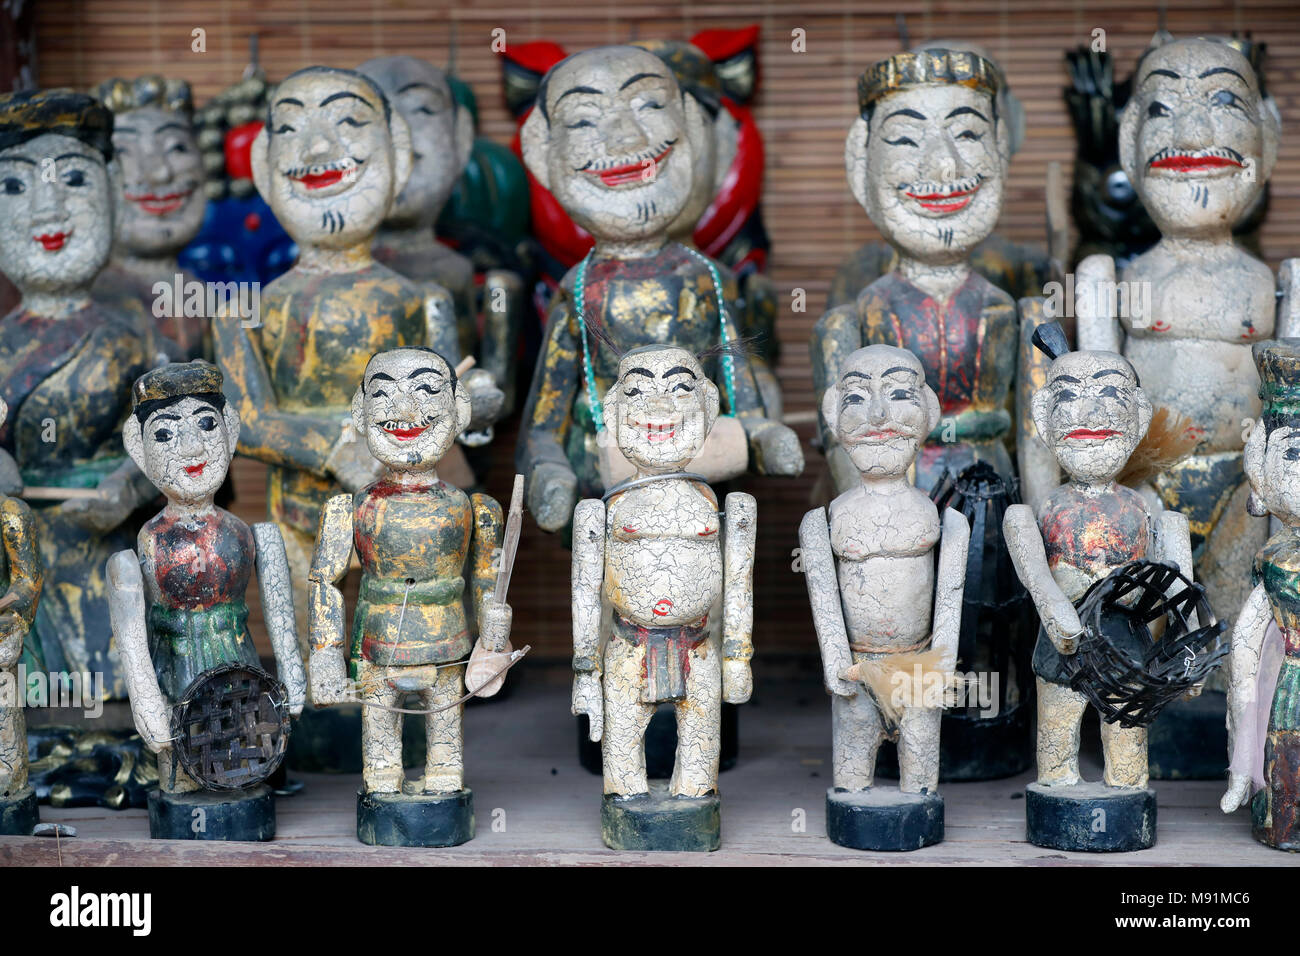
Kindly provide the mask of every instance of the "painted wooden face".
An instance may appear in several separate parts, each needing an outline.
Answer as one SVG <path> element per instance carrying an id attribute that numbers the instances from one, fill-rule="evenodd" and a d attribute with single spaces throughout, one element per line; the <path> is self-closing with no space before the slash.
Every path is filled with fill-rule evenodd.
<path id="1" fill-rule="evenodd" d="M 1173 42 L 1149 54 L 1140 66 L 1133 97 L 1124 110 L 1120 135 L 1122 164 L 1149 213 L 1164 234 L 1175 234 L 1208 226 L 1231 227 L 1257 197 L 1271 170 L 1276 135 L 1262 102 L 1253 68 L 1241 54 L 1225 44 L 1202 39 Z"/>
<path id="2" fill-rule="evenodd" d="M 604 401 L 605 425 L 624 456 L 641 470 L 655 472 L 679 470 L 696 457 L 703 447 L 718 413 L 719 399 L 717 387 L 706 377 L 695 355 L 683 349 L 666 347 L 628 353 L 621 359 L 618 379 L 606 394 Z"/>
<path id="3" fill-rule="evenodd" d="M 436 465 L 468 422 L 469 402 L 467 391 L 461 384 L 454 387 L 449 366 L 439 355 L 421 350 L 397 349 L 374 356 L 368 365 L 364 377 L 364 396 L 360 392 L 354 402 L 354 419 L 360 417 L 357 427 L 364 435 L 371 454 L 382 463 L 403 470 L 420 470 Z"/>
<path id="4" fill-rule="evenodd" d="M 1300 428 L 1295 425 L 1280 425 L 1267 432 L 1262 424 L 1257 422 L 1248 440 L 1245 457 L 1245 470 L 1255 497 L 1267 512 L 1276 516 L 1286 524 L 1293 526 L 1300 522 Z"/>
<path id="5" fill-rule="evenodd" d="M 393 145 L 383 103 L 369 83 L 348 71 L 320 69 L 291 76 L 275 90 L 267 132 L 267 184 L 257 184 L 281 224 L 297 243 L 339 248 L 355 245 L 377 230 L 399 185 Z"/>
<path id="6" fill-rule="evenodd" d="M 187 396 L 150 414 L 140 427 L 142 468 L 151 482 L 171 500 L 192 504 L 209 501 L 224 481 L 238 432 L 238 424 L 231 407 L 220 410 L 204 399 Z"/>
<path id="7" fill-rule="evenodd" d="M 935 256 L 960 258 L 992 232 L 1002 208 L 1006 160 L 996 127 L 993 97 L 957 84 L 938 84 L 902 89 L 878 100 L 870 122 L 866 145 L 865 182 L 855 188 L 868 214 L 887 239 L 923 260 Z"/>
<path id="8" fill-rule="evenodd" d="M 412 152 L 412 171 L 406 184 L 394 201 L 384 222 L 392 228 L 408 227 L 437 214 L 448 199 L 463 169 L 472 140 L 472 125 L 466 110 L 466 122 L 460 123 L 451 89 L 442 70 L 416 57 L 397 56 L 372 59 L 358 69 L 377 83 L 410 128 Z M 471 140 L 470 145 L 460 141 L 467 137 Z"/>
<path id="9" fill-rule="evenodd" d="M 866 477 L 897 477 L 906 473 L 938 417 L 938 398 L 926 384 L 922 365 L 910 351 L 890 346 L 874 345 L 857 351 L 848 357 L 840 382 L 823 397 L 824 414 L 858 471 Z"/>
<path id="10" fill-rule="evenodd" d="M 531 168 L 545 164 L 544 182 L 574 221 L 599 237 L 617 240 L 637 239 L 662 233 L 686 206 L 692 188 L 695 145 L 688 134 L 686 110 L 690 109 L 701 136 L 704 130 L 696 103 L 686 105 L 670 69 L 653 54 L 633 47 L 605 47 L 572 56 L 557 67 L 546 84 L 548 126 L 545 146 L 540 155 L 525 154 Z M 539 114 L 535 122 L 546 123 Z"/>
<path id="11" fill-rule="evenodd" d="M 52 132 L 0 152 L 0 270 L 22 291 L 58 292 L 87 285 L 106 263 L 112 243 L 111 186 L 102 153 L 74 138 Z"/>
<path id="12" fill-rule="evenodd" d="M 1051 367 L 1046 385 L 1034 395 L 1033 416 L 1040 436 L 1053 451 L 1065 472 L 1075 479 L 1087 481 L 1107 481 L 1118 475 L 1145 434 L 1152 414 L 1151 404 L 1138 384 L 1132 366 L 1118 354 L 1099 351 L 1079 351 L 1060 356 Z"/>
<path id="13" fill-rule="evenodd" d="M 148 106 L 117 114 L 113 132 L 114 156 L 121 173 L 116 212 L 118 240 L 129 253 L 145 256 L 171 255 L 179 251 L 197 235 L 202 225 L 206 204 L 203 188 L 204 173 L 201 154 L 191 125 L 183 113 Z"/>

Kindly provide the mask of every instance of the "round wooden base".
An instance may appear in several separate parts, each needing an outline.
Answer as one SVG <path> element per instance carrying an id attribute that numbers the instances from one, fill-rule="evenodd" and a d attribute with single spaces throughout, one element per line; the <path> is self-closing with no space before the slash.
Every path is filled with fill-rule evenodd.
<path id="1" fill-rule="evenodd" d="M 660 781 L 651 781 L 649 794 L 632 797 L 604 796 L 601 811 L 602 839 L 608 847 L 617 850 L 704 852 L 717 850 L 720 846 L 720 798 L 715 794 L 699 797 L 677 797 L 669 795 L 667 785 Z"/>
<path id="2" fill-rule="evenodd" d="M 196 791 L 181 793 L 169 793 L 159 790 L 151 790 L 148 795 L 148 809 L 151 839 L 261 842 L 273 839 L 276 831 L 275 803 L 271 790 L 263 784 L 245 791 Z"/>
<path id="3" fill-rule="evenodd" d="M 1150 778 L 1162 780 L 1186 779 L 1203 780 L 1223 780 L 1227 773 L 1226 693 L 1206 689 L 1199 697 L 1188 700 L 1175 700 L 1160 713 L 1148 728 L 1148 762 Z"/>
<path id="4" fill-rule="evenodd" d="M 1089 852 L 1123 852 L 1148 849 L 1156 843 L 1157 804 L 1155 792 L 1150 789 L 1113 788 L 1099 782 L 1084 782 L 1075 785 L 1048 787 L 1033 782 L 1026 788 L 1026 831 L 1028 841 L 1037 846 L 1053 849 Z"/>
<path id="5" fill-rule="evenodd" d="M 33 828 L 39 823 L 38 801 L 34 790 L 29 786 L 11 796 L 0 798 L 0 835 L 31 836 Z"/>
<path id="6" fill-rule="evenodd" d="M 1255 793 L 1251 802 L 1252 834 L 1257 841 L 1272 848 L 1288 852 L 1300 852 L 1300 842 L 1295 839 L 1279 839 L 1279 834 L 1273 827 L 1265 825 L 1267 810 L 1267 793 L 1264 789 Z M 1288 834 L 1294 836 L 1294 829 Z"/>
<path id="7" fill-rule="evenodd" d="M 836 844 L 855 849 L 885 851 L 910 851 L 941 842 L 944 837 L 944 800 L 938 793 L 903 793 L 895 787 L 877 787 L 864 791 L 849 792 L 828 789 L 826 800 L 826 828 L 828 838 Z"/>
<path id="8" fill-rule="evenodd" d="M 357 815 L 357 837 L 363 843 L 382 846 L 443 847 L 460 845 L 474 838 L 475 832 L 472 791 L 467 788 L 455 792 L 443 794 L 371 793 L 358 792 Z"/>

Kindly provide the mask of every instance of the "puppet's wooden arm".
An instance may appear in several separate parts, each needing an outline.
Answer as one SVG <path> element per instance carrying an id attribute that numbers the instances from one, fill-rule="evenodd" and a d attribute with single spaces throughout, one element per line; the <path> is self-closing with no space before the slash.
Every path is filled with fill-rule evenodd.
<path id="1" fill-rule="evenodd" d="M 291 576 L 281 532 L 275 524 L 261 521 L 252 527 L 256 549 L 256 564 L 265 623 L 277 665 L 278 676 L 287 689 L 290 713 L 300 715 L 306 699 L 306 675 L 299 647 L 297 623 L 294 609 Z"/>
<path id="2" fill-rule="evenodd" d="M 1115 263 L 1111 257 L 1103 254 L 1086 256 L 1075 268 L 1075 311 L 1077 327 L 1077 346 L 1080 350 L 1107 351 L 1122 354 L 1123 333 L 1118 320 L 1109 307 L 1114 300 L 1110 294 L 1101 292 L 1102 287 L 1113 290 L 1116 277 Z"/>
<path id="3" fill-rule="evenodd" d="M 599 741 L 603 731 L 603 697 L 601 685 L 600 631 L 605 554 L 606 506 L 600 499 L 585 499 L 577 504 L 573 514 L 572 573 L 573 666 L 575 677 L 572 699 L 572 712 L 576 715 L 587 714 L 590 724 L 590 740 Z"/>
<path id="4" fill-rule="evenodd" d="M 963 515 L 948 507 L 943 516 L 932 623 L 932 648 L 942 653 L 940 668 L 947 674 L 955 670 L 962 615 L 962 606 L 970 533 L 967 521 Z"/>
<path id="5" fill-rule="evenodd" d="M 853 663 L 844 616 L 825 509 L 817 508 L 807 513 L 801 521 L 799 532 L 800 549 L 799 556 L 805 575 L 817 638 L 821 651 L 825 684 L 827 692 L 851 698 L 858 692 L 857 684 L 840 677 Z"/>
<path id="6" fill-rule="evenodd" d="M 1014 567 L 1021 582 L 1031 596 L 1048 636 L 1060 653 L 1068 655 L 1075 652 L 1083 628 L 1073 604 L 1063 592 L 1052 576 L 1041 534 L 1031 510 L 1025 505 L 1011 505 L 1004 515 L 1003 532 Z"/>
<path id="7" fill-rule="evenodd" d="M 749 663 L 754 653 L 752 641 L 753 617 L 753 574 L 757 527 L 755 498 L 747 493 L 731 492 L 725 499 L 723 626 L 723 700 L 728 703 L 737 704 L 747 701 L 752 693 L 752 676 Z"/>
<path id="8" fill-rule="evenodd" d="M 115 643 L 119 652 L 133 717 L 137 729 L 148 748 L 156 753 L 170 746 L 169 707 L 160 687 L 149 650 L 143 578 L 136 553 L 130 550 L 116 552 L 109 560 L 106 569 L 110 621 Z"/>
<path id="9" fill-rule="evenodd" d="M 1262 583 L 1254 588 L 1243 605 L 1232 632 L 1227 722 L 1230 766 L 1229 789 L 1219 803 L 1223 812 L 1230 813 L 1249 800 L 1254 756 L 1258 749 L 1256 738 L 1256 712 L 1257 682 L 1261 656 L 1272 614 L 1265 589 Z"/>
<path id="10" fill-rule="evenodd" d="M 330 499 L 322 511 L 311 569 L 308 576 L 309 674 L 312 702 L 318 705 L 343 702 L 347 696 L 346 662 L 344 628 L 344 600 L 337 584 L 347 573 L 352 550 L 353 526 L 351 495 L 343 494 Z"/>

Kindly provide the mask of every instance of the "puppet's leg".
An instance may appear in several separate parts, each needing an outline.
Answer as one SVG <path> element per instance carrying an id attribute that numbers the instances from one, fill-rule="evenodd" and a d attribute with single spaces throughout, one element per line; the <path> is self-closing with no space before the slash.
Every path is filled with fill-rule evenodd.
<path id="1" fill-rule="evenodd" d="M 604 660 L 603 683 L 605 721 L 602 742 L 605 793 L 626 796 L 648 793 L 644 744 L 644 735 L 655 710 L 655 705 L 642 702 L 641 695 L 645 658 L 645 646 L 632 644 L 618 637 L 608 639 Z"/>
<path id="2" fill-rule="evenodd" d="M 912 707 L 904 707 L 900 720 L 898 755 L 900 771 L 900 790 L 907 793 L 937 792 L 939 773 L 939 744 L 942 707 Z"/>
<path id="3" fill-rule="evenodd" d="M 402 715 L 382 708 L 397 706 L 399 694 L 387 681 L 387 669 L 362 660 L 358 662 L 358 681 L 362 703 L 362 772 L 365 791 L 373 793 L 400 793 L 403 779 L 402 754 Z"/>
<path id="4" fill-rule="evenodd" d="M 712 635 L 689 653 L 690 668 L 686 683 L 686 698 L 675 705 L 677 721 L 678 743 L 676 758 L 670 789 L 671 795 L 693 797 L 703 796 L 716 790 L 721 746 L 721 664 L 720 641 Z"/>
<path id="5" fill-rule="evenodd" d="M 1038 676 L 1036 680 L 1037 690 L 1038 735 L 1037 748 L 1038 782 L 1046 786 L 1072 785 L 1080 782 L 1079 769 L 1080 725 L 1087 702 L 1085 697 L 1062 685 L 1047 681 Z"/>
<path id="6" fill-rule="evenodd" d="M 1105 767 L 1103 780 L 1107 786 L 1145 788 L 1148 781 L 1148 736 L 1146 727 L 1125 728 L 1117 723 L 1109 723 L 1103 720 L 1101 724 L 1101 735 Z"/>
<path id="7" fill-rule="evenodd" d="M 832 694 L 832 731 L 833 785 L 837 790 L 858 791 L 869 789 L 872 785 L 878 749 L 884 734 L 884 726 L 876 704 L 865 688 L 860 688 L 852 698 Z"/>
<path id="8" fill-rule="evenodd" d="M 12 706 L 0 700 L 0 798 L 16 794 L 27 786 L 28 778 L 27 746 L 25 726 L 25 716 L 22 704 L 22 690 L 12 668 L 0 672 L 14 691 Z"/>
<path id="9" fill-rule="evenodd" d="M 463 789 L 463 704 L 426 716 L 426 762 L 423 789 L 425 793 L 451 793 Z M 430 687 L 420 692 L 421 705 L 427 709 L 445 707 L 464 693 L 464 665 L 440 668 Z"/>

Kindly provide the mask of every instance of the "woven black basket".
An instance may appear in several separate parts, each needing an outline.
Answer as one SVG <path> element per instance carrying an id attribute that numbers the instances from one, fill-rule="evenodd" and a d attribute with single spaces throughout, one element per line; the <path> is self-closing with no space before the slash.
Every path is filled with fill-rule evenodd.
<path id="1" fill-rule="evenodd" d="M 286 751 L 290 728 L 287 693 L 281 681 L 259 668 L 242 664 L 227 664 L 204 671 L 188 687 L 182 699 L 172 707 L 171 724 L 174 752 L 185 771 L 208 789 L 225 791 L 243 789 L 261 783 L 277 769 Z"/>
<path id="2" fill-rule="evenodd" d="M 1171 564 L 1139 560 L 1118 568 L 1089 588 L 1077 608 L 1085 631 L 1076 653 L 1060 658 L 1071 688 L 1087 697 L 1106 721 L 1130 728 L 1148 726 L 1165 706 L 1207 677 L 1228 653 L 1227 642 L 1219 639 L 1227 624 L 1216 620 L 1201 584 L 1192 583 Z M 1164 620 L 1164 631 L 1157 637 L 1153 625 Z"/>

